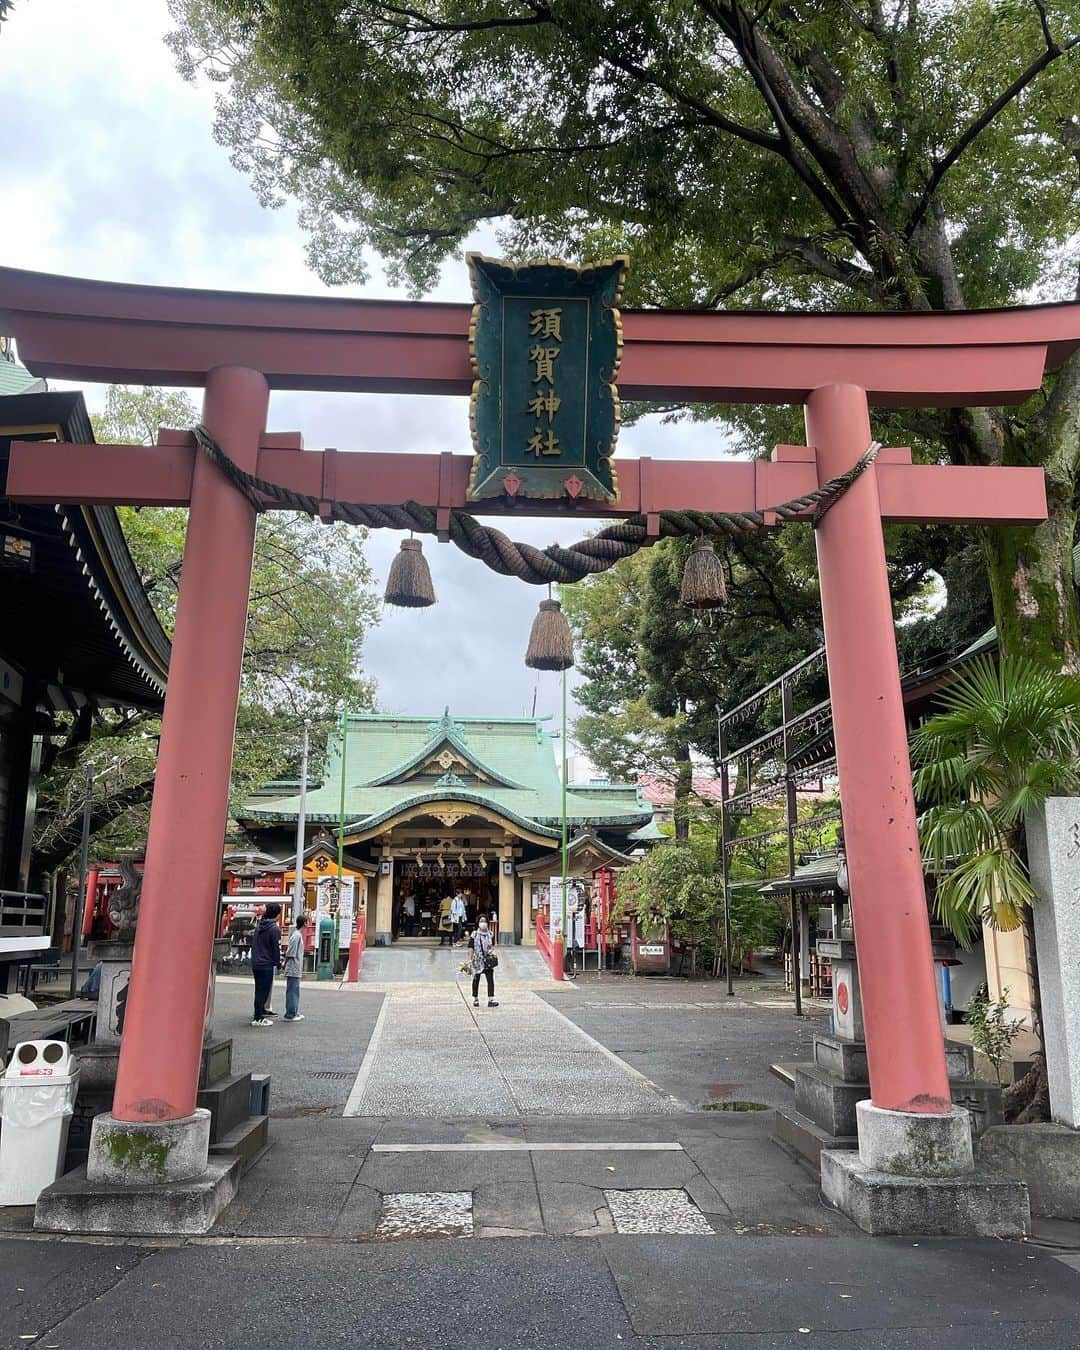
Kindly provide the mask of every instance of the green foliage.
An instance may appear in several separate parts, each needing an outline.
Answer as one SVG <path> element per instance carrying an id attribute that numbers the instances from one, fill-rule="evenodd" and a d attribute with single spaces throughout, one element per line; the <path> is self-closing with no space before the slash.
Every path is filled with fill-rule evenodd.
<path id="1" fill-rule="evenodd" d="M 1080 127 L 1076 101 L 1077 0 L 811 0 L 795 5 L 677 0 L 429 0 L 409 5 L 349 0 L 169 0 L 177 30 L 169 38 L 183 74 L 219 83 L 216 134 L 267 205 L 298 199 L 314 266 L 331 283 L 362 278 L 368 249 L 385 259 L 391 275 L 423 293 L 478 226 L 494 222 L 500 246 L 509 256 L 632 254 L 628 304 L 698 307 L 954 310 L 1069 297 L 1076 286 Z M 1070 571 L 1080 447 L 1080 360 L 1078 353 L 1020 410 L 876 412 L 875 432 L 940 462 L 1045 464 L 1051 475 L 1051 518 L 1046 526 L 986 532 L 995 616 L 1004 646 L 1080 671 L 1080 620 Z M 753 453 L 804 434 L 792 409 L 698 408 L 695 416 L 723 418 Z"/>
<path id="2" fill-rule="evenodd" d="M 171 0 L 178 27 L 170 39 L 184 74 L 205 73 L 224 84 L 217 133 L 267 203 L 292 194 L 305 204 L 314 260 L 327 280 L 355 279 L 363 273 L 362 248 L 371 246 L 422 290 L 479 222 L 506 222 L 504 244 L 522 255 L 548 249 L 591 254 L 629 245 L 636 258 L 633 301 L 694 306 L 731 292 L 743 303 L 774 302 L 778 287 L 803 304 L 830 303 L 839 290 L 851 302 L 942 303 L 957 271 L 970 305 L 1004 304 L 1036 281 L 1075 226 L 1075 180 L 1063 124 L 1076 112 L 1071 74 L 1058 49 L 1076 34 L 1073 0 L 1047 3 L 1045 33 L 1036 5 L 990 0 L 935 5 L 896 0 L 784 7 L 671 0 L 554 0 L 534 5 L 508 0 L 432 0 L 412 6 L 325 0 Z M 1044 61 L 975 135 L 976 122 L 1015 78 Z M 938 227 L 947 218 L 952 238 L 950 265 L 930 264 Z"/>
<path id="3" fill-rule="evenodd" d="M 575 635 L 578 672 L 584 677 L 574 694 L 584 711 L 575 723 L 575 736 L 596 767 L 615 779 L 651 772 L 678 786 L 689 755 L 712 763 L 717 755 L 717 710 L 733 707 L 822 644 L 820 602 L 811 530 L 795 525 L 780 532 L 729 541 L 721 551 L 730 595 L 724 609 L 705 614 L 685 609 L 677 603 L 682 568 L 689 545 L 685 540 L 666 540 L 581 583 L 560 589 L 564 609 Z M 907 620 L 920 615 L 933 569 L 943 566 L 956 539 L 942 531 L 926 530 L 920 539 L 911 531 L 898 531 L 890 537 L 890 576 L 897 614 Z M 805 686 L 811 702 L 827 694 L 823 675 Z"/>
<path id="4" fill-rule="evenodd" d="M 1013 1042 L 1023 1029 L 1023 1023 L 1009 1017 L 1008 989 L 1003 990 L 1000 1000 L 991 1003 L 987 986 L 983 984 L 969 998 L 965 1015 L 965 1020 L 972 1030 L 972 1046 L 987 1058 L 993 1067 L 998 1085 L 1002 1085 L 1002 1065 L 1008 1057 Z"/>
<path id="5" fill-rule="evenodd" d="M 724 952 L 724 911 L 722 875 L 716 859 L 714 844 L 700 835 L 687 843 L 658 844 L 644 859 L 618 872 L 616 885 L 617 915 L 633 912 L 643 919 L 652 918 L 670 921 L 673 935 L 681 941 L 696 944 L 705 962 L 716 964 Z M 742 955 L 775 937 L 777 908 L 774 902 L 759 895 L 755 888 L 730 888 L 733 970 L 738 968 Z"/>
<path id="6" fill-rule="evenodd" d="M 265 512 L 258 520 L 234 753 L 231 801 L 236 805 L 256 784 L 296 771 L 304 720 L 312 721 L 316 753 L 342 702 L 359 711 L 373 707 L 374 687 L 361 673 L 363 638 L 368 628 L 378 622 L 379 610 L 364 552 L 365 531 L 342 524 L 329 526 L 281 512 Z M 41 782 L 35 852 L 38 865 L 46 869 L 64 861 L 76 847 L 87 765 L 95 770 L 93 821 L 95 850 L 103 854 L 143 846 L 160 723 L 148 714 L 124 715 L 104 710 L 94 720 L 69 718 L 68 743 L 54 755 Z M 134 561 L 161 622 L 168 632 L 174 622 L 186 527 L 186 511 L 179 508 L 119 508 L 119 514 Z M 198 413 L 183 391 L 112 387 L 94 429 L 99 440 L 135 443 L 152 442 L 159 426 L 192 426 Z M 213 635 L 207 635 L 207 660 L 213 660 Z"/>
<path id="7" fill-rule="evenodd" d="M 915 732 L 912 741 L 916 795 L 927 806 L 919 821 L 925 862 L 936 878 L 936 904 L 940 918 L 966 946 L 982 920 L 1006 931 L 1017 928 L 1036 897 L 1028 877 L 1024 843 L 1025 815 L 1051 796 L 1072 793 L 1080 787 L 1080 678 L 1061 675 L 1023 658 L 1005 656 L 998 663 L 985 656 L 974 661 L 938 696 L 943 709 Z"/>

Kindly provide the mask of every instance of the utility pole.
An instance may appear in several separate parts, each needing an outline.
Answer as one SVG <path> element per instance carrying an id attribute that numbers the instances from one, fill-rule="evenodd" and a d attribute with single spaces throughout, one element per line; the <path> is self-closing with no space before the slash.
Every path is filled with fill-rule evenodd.
<path id="1" fill-rule="evenodd" d="M 797 801 L 795 781 L 791 771 L 790 725 L 793 715 L 793 701 L 791 687 L 787 678 L 781 680 L 781 691 L 783 730 L 783 754 L 784 758 L 788 876 L 793 880 L 795 868 L 795 852 L 794 843 L 797 814 Z M 792 934 L 792 969 L 796 1016 L 801 1017 L 803 1012 L 800 968 L 801 930 L 798 902 L 793 888 L 789 893 L 790 918 Z"/>
<path id="2" fill-rule="evenodd" d="M 81 837 L 78 892 L 73 911 L 71 930 L 71 965 L 69 997 L 74 999 L 77 991 L 81 920 L 86 898 L 85 894 L 88 870 L 88 857 L 94 776 L 92 765 L 88 763 L 86 767 Z"/>
<path id="3" fill-rule="evenodd" d="M 727 801 L 729 793 L 729 779 L 727 734 L 722 718 L 718 715 L 718 741 L 720 764 L 721 796 L 720 804 L 721 826 L 721 861 L 724 911 L 724 937 L 726 984 L 726 994 L 733 997 L 732 947 L 731 930 L 729 838 L 730 822 Z"/>
<path id="4" fill-rule="evenodd" d="M 567 675 L 565 667 L 561 672 L 562 686 L 562 728 L 561 732 L 562 744 L 561 840 L 562 888 L 562 924 L 564 963 L 567 938 L 567 901 L 568 867 L 567 794 L 568 762 L 567 727 Z M 573 938 L 571 934 L 570 941 L 571 950 L 573 953 Z"/>
<path id="5" fill-rule="evenodd" d="M 297 825 L 295 873 L 293 896 L 293 924 L 304 912 L 305 891 L 303 875 L 304 867 L 309 750 L 310 721 L 305 720 L 304 724 L 300 782 L 300 795 Z"/>

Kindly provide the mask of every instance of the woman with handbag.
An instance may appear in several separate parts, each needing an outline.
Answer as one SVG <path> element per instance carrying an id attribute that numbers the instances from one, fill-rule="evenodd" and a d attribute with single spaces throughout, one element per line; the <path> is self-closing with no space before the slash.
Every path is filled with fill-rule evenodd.
<path id="1" fill-rule="evenodd" d="M 498 958 L 493 949 L 493 936 L 486 917 L 481 916 L 476 931 L 469 937 L 468 946 L 471 956 L 473 1007 L 479 1007 L 479 984 L 482 973 L 486 979 L 489 1008 L 497 1007 L 498 1003 L 494 998 L 494 970 L 498 963 Z"/>

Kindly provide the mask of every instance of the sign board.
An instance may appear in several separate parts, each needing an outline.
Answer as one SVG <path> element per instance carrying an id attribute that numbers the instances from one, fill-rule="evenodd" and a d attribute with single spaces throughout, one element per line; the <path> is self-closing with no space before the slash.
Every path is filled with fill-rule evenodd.
<path id="1" fill-rule="evenodd" d="M 241 877 L 229 876 L 226 889 L 230 895 L 255 895 L 280 896 L 285 894 L 284 872 Z"/>
<path id="2" fill-rule="evenodd" d="M 474 297 L 469 343 L 474 378 L 470 416 L 475 454 L 468 494 L 469 501 L 502 496 L 554 499 L 585 498 L 614 502 L 619 496 L 613 461 L 621 409 L 616 384 L 622 346 L 622 329 L 618 307 L 627 264 L 625 256 L 579 267 L 554 260 L 517 265 L 472 254 L 467 256 Z"/>
<path id="3" fill-rule="evenodd" d="M 347 950 L 351 941 L 355 920 L 355 886 L 354 877 L 342 878 L 338 912 L 339 920 L 339 949 Z"/>
<path id="4" fill-rule="evenodd" d="M 334 875 L 319 878 L 316 883 L 316 911 L 313 922 L 314 933 L 318 933 L 319 920 L 323 917 L 338 919 L 339 949 L 346 949 L 351 939 L 355 912 L 355 879 L 351 877 L 338 877 Z"/>
<path id="5" fill-rule="evenodd" d="M 582 921 L 581 931 L 583 934 L 584 888 L 580 878 L 568 878 L 566 888 L 566 907 L 567 935 L 574 941 L 575 923 L 580 911 Z M 563 880 L 561 876 L 549 878 L 549 930 L 552 940 L 563 935 Z"/>

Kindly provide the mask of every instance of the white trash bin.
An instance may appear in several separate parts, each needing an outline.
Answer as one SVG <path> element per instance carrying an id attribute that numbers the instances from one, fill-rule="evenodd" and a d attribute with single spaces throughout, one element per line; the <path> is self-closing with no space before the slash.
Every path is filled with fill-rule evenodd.
<path id="1" fill-rule="evenodd" d="M 62 1172 L 70 1122 L 78 1090 L 79 1070 L 68 1045 L 61 1041 L 41 1040 L 17 1043 L 8 1066 L 0 1080 L 0 1206 L 35 1205 L 41 1191 L 56 1180 Z"/>

